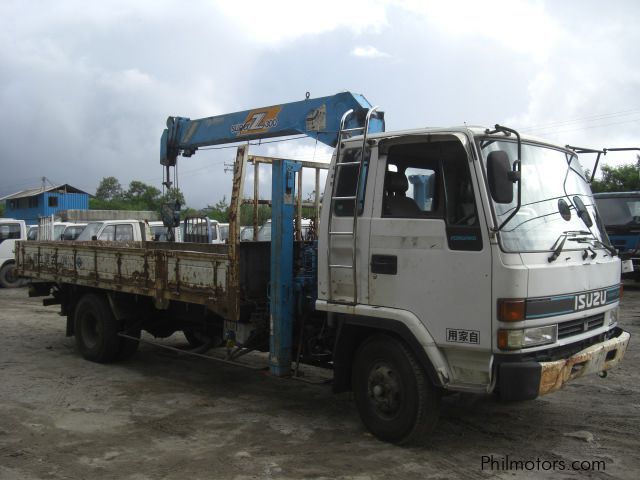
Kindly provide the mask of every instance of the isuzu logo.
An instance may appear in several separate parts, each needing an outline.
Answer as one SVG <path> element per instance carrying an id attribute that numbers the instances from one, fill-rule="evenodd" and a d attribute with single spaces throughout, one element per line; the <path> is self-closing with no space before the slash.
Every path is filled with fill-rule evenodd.
<path id="1" fill-rule="evenodd" d="M 607 301 L 607 290 L 602 290 L 600 291 L 591 292 L 575 295 L 575 301 L 574 310 L 577 311 L 593 308 L 606 305 Z"/>
<path id="2" fill-rule="evenodd" d="M 530 298 L 526 300 L 526 319 L 535 319 L 544 318 L 574 313 L 602 307 L 617 302 L 620 295 L 620 285 L 615 285 L 607 288 L 576 293 L 564 294 L 548 297 Z"/>

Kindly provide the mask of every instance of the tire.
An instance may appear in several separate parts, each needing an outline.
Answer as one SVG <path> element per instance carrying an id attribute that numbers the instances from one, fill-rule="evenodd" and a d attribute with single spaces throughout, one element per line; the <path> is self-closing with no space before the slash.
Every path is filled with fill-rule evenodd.
<path id="1" fill-rule="evenodd" d="M 362 421 L 366 428 L 381 440 L 402 445 L 423 443 L 435 428 L 439 415 L 441 393 L 434 387 L 414 355 L 404 342 L 388 335 L 375 335 L 365 340 L 356 353 L 352 371 L 352 383 L 355 402 Z"/>
<path id="2" fill-rule="evenodd" d="M 15 273 L 15 263 L 11 262 L 7 263 L 0 268 L 0 286 L 6 288 L 16 288 L 24 285 L 24 279 L 18 277 Z"/>
<path id="3" fill-rule="evenodd" d="M 107 363 L 115 361 L 121 352 L 122 338 L 118 336 L 119 326 L 104 296 L 96 294 L 86 294 L 81 298 L 76 307 L 74 318 L 74 326 L 76 346 L 85 359 L 100 363 Z"/>

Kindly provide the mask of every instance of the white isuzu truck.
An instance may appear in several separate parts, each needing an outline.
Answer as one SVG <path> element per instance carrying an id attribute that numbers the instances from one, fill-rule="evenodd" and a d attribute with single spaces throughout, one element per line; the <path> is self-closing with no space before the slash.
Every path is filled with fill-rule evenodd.
<path id="1" fill-rule="evenodd" d="M 46 304 L 58 303 L 81 353 L 89 360 L 109 363 L 134 353 L 142 329 L 162 338 L 182 330 L 192 344 L 215 346 L 224 337 L 228 345 L 227 363 L 250 350 L 268 351 L 270 373 L 282 376 L 295 375 L 301 362 L 330 369 L 335 392 L 351 390 L 364 425 L 379 438 L 399 444 L 422 440 L 435 426 L 442 392 L 455 391 L 495 394 L 507 400 L 533 399 L 556 390 L 581 375 L 605 372 L 622 360 L 630 335 L 618 327 L 621 262 L 609 242 L 576 152 L 497 126 L 492 129 L 461 127 L 384 132 L 383 116 L 361 96 L 350 94 L 356 103 L 341 95 L 196 120 L 170 117 L 163 139 L 162 165 L 175 168 L 178 155 L 191 156 L 202 146 L 300 132 L 319 137 L 333 131 L 329 144 L 336 145 L 325 187 L 320 219 L 314 223 L 318 241 L 293 240 L 294 211 L 300 212 L 300 176 L 304 167 L 321 168 L 317 163 L 261 158 L 272 170 L 271 242 L 240 241 L 239 215 L 245 171 L 250 161 L 246 145 L 239 147 L 234 172 L 229 243 L 218 245 L 157 242 L 103 243 L 20 242 L 16 255 L 19 273 L 32 278 L 31 294 L 47 296 Z"/>
<path id="2" fill-rule="evenodd" d="M 15 255 L 14 251 L 16 241 L 27 239 L 27 229 L 24 221 L 10 218 L 0 218 L 0 287 L 9 288 L 19 287 L 24 283 L 23 279 L 16 275 L 15 268 Z"/>

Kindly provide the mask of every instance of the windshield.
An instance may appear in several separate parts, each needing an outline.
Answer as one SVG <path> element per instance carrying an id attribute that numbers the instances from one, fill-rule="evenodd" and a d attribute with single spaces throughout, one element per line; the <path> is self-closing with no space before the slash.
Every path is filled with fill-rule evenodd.
<path id="1" fill-rule="evenodd" d="M 68 226 L 64 231 L 63 236 L 63 240 L 76 240 L 77 238 L 81 233 L 84 230 L 85 226 L 83 225 L 78 225 L 76 226 Z"/>
<path id="2" fill-rule="evenodd" d="M 220 232 L 221 240 L 226 241 L 224 242 L 228 241 L 229 233 L 229 225 L 224 225 L 220 224 Z"/>
<path id="3" fill-rule="evenodd" d="M 168 228 L 163 225 L 154 225 L 150 226 L 154 242 L 155 241 L 167 241 L 168 239 Z"/>
<path id="4" fill-rule="evenodd" d="M 66 227 L 66 225 L 55 225 L 54 228 L 54 240 L 60 240 Z"/>
<path id="5" fill-rule="evenodd" d="M 597 197 L 596 202 L 603 219 L 605 226 L 614 226 L 635 225 L 640 224 L 640 196 L 634 198 L 630 197 L 619 197 L 603 198 Z"/>
<path id="6" fill-rule="evenodd" d="M 577 157 L 560 150 L 540 145 L 522 143 L 521 174 L 521 190 L 522 198 L 521 207 L 515 216 L 504 226 L 499 235 L 502 248 L 508 252 L 550 251 L 559 236 L 572 232 L 591 232 L 596 240 L 607 242 L 600 219 L 597 215 L 592 195 Z M 517 145 L 516 141 L 485 139 L 480 144 L 485 163 L 490 152 L 501 150 L 506 152 L 511 162 L 517 158 Z M 517 183 L 514 183 L 514 201 L 510 204 L 493 204 L 499 226 L 512 214 L 517 204 Z M 582 202 L 594 224 L 589 228 L 578 214 L 581 208 Z M 565 249 L 585 249 L 585 244 L 567 242 Z M 560 214 L 562 204 L 569 209 Z"/>
<path id="7" fill-rule="evenodd" d="M 241 241 L 252 241 L 253 239 L 253 227 L 249 226 L 245 227 L 242 227 L 240 238 Z"/>
<path id="8" fill-rule="evenodd" d="M 103 224 L 103 222 L 92 222 L 87 225 L 80 235 L 75 239 L 78 241 L 91 241 L 93 237 L 97 235 L 98 232 Z"/>
<path id="9" fill-rule="evenodd" d="M 257 238 L 258 241 L 270 241 L 271 239 L 271 223 L 266 223 L 259 228 Z"/>

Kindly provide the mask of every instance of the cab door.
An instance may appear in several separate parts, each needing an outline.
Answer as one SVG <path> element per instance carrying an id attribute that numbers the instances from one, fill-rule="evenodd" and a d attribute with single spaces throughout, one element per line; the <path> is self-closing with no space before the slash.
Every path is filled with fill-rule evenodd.
<path id="1" fill-rule="evenodd" d="M 369 304 L 406 310 L 416 315 L 439 345 L 462 351 L 491 349 L 491 261 L 487 230 L 482 219 L 475 172 L 460 137 L 452 134 L 391 138 L 379 145 L 375 196 L 371 224 L 369 266 Z"/>

